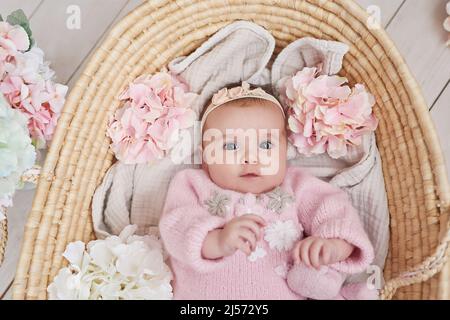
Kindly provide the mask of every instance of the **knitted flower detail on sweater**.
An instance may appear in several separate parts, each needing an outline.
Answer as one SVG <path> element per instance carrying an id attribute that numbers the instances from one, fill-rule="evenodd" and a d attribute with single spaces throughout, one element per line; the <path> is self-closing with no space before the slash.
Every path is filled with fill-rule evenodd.
<path id="1" fill-rule="evenodd" d="M 208 211 L 213 215 L 221 217 L 224 217 L 227 212 L 229 209 L 230 198 L 227 195 L 214 191 L 212 195 L 209 199 L 205 200 L 204 204 L 208 206 Z"/>
<path id="2" fill-rule="evenodd" d="M 295 199 L 292 195 L 285 191 L 280 187 L 276 187 L 275 189 L 264 195 L 266 196 L 268 201 L 267 200 L 266 208 L 271 211 L 275 212 L 279 214 L 290 204 L 293 203 Z"/>
<path id="3" fill-rule="evenodd" d="M 289 250 L 293 248 L 295 242 L 301 237 L 303 230 L 301 226 L 296 227 L 296 226 L 292 220 L 287 220 L 285 221 L 277 221 L 271 224 L 265 228 L 265 234 L 264 238 L 268 243 L 270 248 L 278 250 L 278 251 Z"/>
<path id="4" fill-rule="evenodd" d="M 255 262 L 257 259 L 262 258 L 265 256 L 266 256 L 267 252 L 262 247 L 258 246 L 257 246 L 255 250 L 248 256 L 248 260 L 252 262 Z"/>
<path id="5" fill-rule="evenodd" d="M 290 269 L 292 266 L 292 264 L 290 263 L 286 263 L 286 262 L 282 264 L 275 267 L 274 269 L 275 273 L 284 279 L 288 278 L 287 277 L 287 274 Z"/>

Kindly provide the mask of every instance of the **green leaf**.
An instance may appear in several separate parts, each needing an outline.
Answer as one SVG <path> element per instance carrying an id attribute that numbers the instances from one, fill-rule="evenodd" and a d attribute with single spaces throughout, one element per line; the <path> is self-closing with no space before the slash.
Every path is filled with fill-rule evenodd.
<path id="1" fill-rule="evenodd" d="M 20 9 L 11 13 L 7 18 L 7 22 L 11 24 L 12 25 L 18 25 L 27 24 L 29 23 L 27 18 L 22 9 Z"/>
<path id="2" fill-rule="evenodd" d="M 22 9 L 18 9 L 10 14 L 7 18 L 7 22 L 12 25 L 20 25 L 26 32 L 29 38 L 30 42 L 30 46 L 27 50 L 27 51 L 31 49 L 35 42 L 32 36 L 32 32 L 29 23 L 29 21 Z"/>
<path id="3" fill-rule="evenodd" d="M 0 22 L 3 22 L 4 21 L 0 13 Z"/>

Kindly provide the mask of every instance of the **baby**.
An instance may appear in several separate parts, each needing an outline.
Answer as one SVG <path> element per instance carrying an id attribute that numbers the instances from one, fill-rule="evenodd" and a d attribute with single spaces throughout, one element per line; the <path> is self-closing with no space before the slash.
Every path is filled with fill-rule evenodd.
<path id="1" fill-rule="evenodd" d="M 373 259 L 373 248 L 345 192 L 307 173 L 301 167 L 287 167 L 287 136 L 284 110 L 277 99 L 260 88 L 252 89 L 244 81 L 241 86 L 223 89 L 214 95 L 202 117 L 202 168 L 182 170 L 176 174 L 170 184 L 159 226 L 163 243 L 170 256 L 170 262 L 174 276 L 174 299 L 346 299 L 343 283 L 347 274 L 363 272 Z"/>

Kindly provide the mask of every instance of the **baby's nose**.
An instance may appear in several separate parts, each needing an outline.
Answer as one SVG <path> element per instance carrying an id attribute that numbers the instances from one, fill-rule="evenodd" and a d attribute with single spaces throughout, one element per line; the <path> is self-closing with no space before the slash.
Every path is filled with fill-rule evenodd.
<path id="1" fill-rule="evenodd" d="M 244 163 L 247 164 L 257 164 L 258 162 L 258 160 L 256 155 L 252 153 L 248 153 L 248 151 L 245 156 Z"/>

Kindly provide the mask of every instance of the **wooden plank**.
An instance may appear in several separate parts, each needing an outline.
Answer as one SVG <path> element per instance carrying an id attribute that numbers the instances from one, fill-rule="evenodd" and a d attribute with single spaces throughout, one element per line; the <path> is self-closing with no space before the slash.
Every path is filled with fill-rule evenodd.
<path id="1" fill-rule="evenodd" d="M 381 24 L 384 28 L 389 23 L 396 13 L 404 1 L 405 0 L 357 0 L 356 2 L 362 6 L 368 13 L 372 15 L 374 11 L 372 10 L 378 7 L 380 11 Z"/>
<path id="2" fill-rule="evenodd" d="M 11 285 L 4 295 L 1 298 L 1 300 L 12 300 L 12 287 Z"/>
<path id="3" fill-rule="evenodd" d="M 108 34 L 109 30 L 107 30 L 98 40 L 95 46 L 91 50 L 87 56 L 83 61 L 77 68 L 75 72 L 71 75 L 67 84 L 69 86 L 69 90 L 72 89 L 81 74 L 85 68 L 98 47 L 101 45 L 106 38 Z M 143 0 L 129 0 L 127 4 L 120 12 L 111 25 L 112 27 L 117 23 L 123 19 L 126 15 L 138 6 L 143 3 Z"/>
<path id="4" fill-rule="evenodd" d="M 0 268 L 0 297 L 8 289 L 14 277 L 16 268 L 18 261 L 25 224 L 32 205 L 32 201 L 35 191 L 36 190 L 23 190 L 16 192 L 13 202 L 14 206 L 8 209 L 8 233 L 9 233 L 5 257 L 4 261 Z"/>
<path id="5" fill-rule="evenodd" d="M 46 55 L 46 60 L 51 61 L 51 66 L 55 71 L 59 82 L 66 83 L 70 76 L 86 56 L 97 41 L 99 36 L 106 30 L 120 11 L 126 4 L 128 0 L 61 0 L 55 1 L 49 0 L 45 0 L 31 19 L 31 25 L 35 39 L 39 47 L 43 49 Z M 79 9 L 80 24 L 80 28 L 73 28 L 76 14 L 72 9 L 76 10 Z"/>
<path id="6" fill-rule="evenodd" d="M 22 0 L 18 1 L 16 0 L 1 0 L 0 9 L 0 13 L 4 19 L 12 12 L 18 9 L 22 9 L 27 16 L 29 18 L 42 1 L 40 0 Z"/>
<path id="7" fill-rule="evenodd" d="M 435 0 L 422 1 L 412 0 L 407 0 L 401 8 L 392 23 L 388 26 L 387 30 L 398 48 L 421 87 L 428 105 L 431 106 L 438 96 L 450 77 L 450 51 L 445 45 L 447 35 L 442 26 L 445 16 L 445 1 Z"/>

